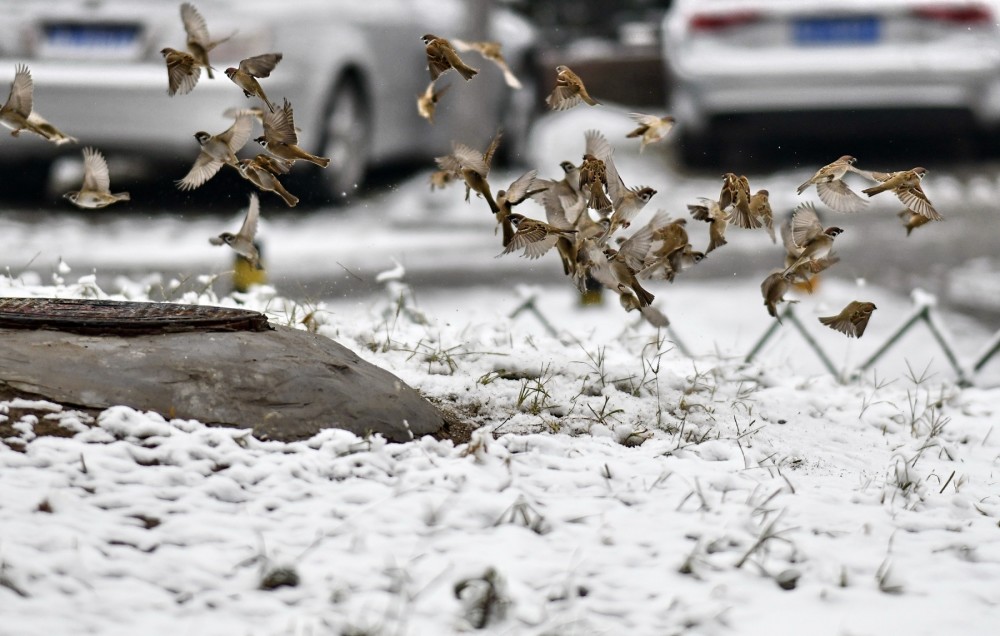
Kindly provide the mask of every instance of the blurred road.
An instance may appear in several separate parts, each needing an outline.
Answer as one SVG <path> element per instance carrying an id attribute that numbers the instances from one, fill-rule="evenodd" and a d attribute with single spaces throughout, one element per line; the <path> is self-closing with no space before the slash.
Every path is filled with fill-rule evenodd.
<path id="1" fill-rule="evenodd" d="M 347 207 L 291 210 L 270 194 L 263 194 L 261 235 L 270 280 L 284 296 L 317 300 L 376 292 L 375 274 L 400 262 L 407 268 L 407 279 L 417 290 L 483 284 L 511 287 L 515 283 L 556 282 L 563 277 L 555 255 L 534 262 L 515 257 L 494 258 L 501 249 L 488 208 L 481 199 L 465 203 L 463 187 L 431 192 L 428 185 L 429 168 L 378 175 L 378 185 Z M 160 185 L 133 187 L 133 202 L 86 215 L 60 202 L 52 205 L 13 200 L 1 204 L 0 227 L 5 246 L 3 264 L 15 275 L 25 269 L 41 273 L 44 281 L 61 257 L 77 276 L 96 272 L 102 287 L 113 291 L 117 275 L 137 280 L 158 272 L 166 280 L 224 273 L 232 267 L 231 252 L 209 245 L 208 237 L 239 228 L 249 191 L 243 181 L 224 172 L 206 191 L 179 198 Z M 989 285 L 995 276 L 1000 235 L 995 229 L 1000 182 L 997 162 L 971 162 L 939 154 L 935 157 L 902 157 L 889 165 L 858 164 L 870 169 L 895 170 L 922 164 L 930 169 L 924 189 L 947 220 L 917 229 L 909 239 L 895 214 L 901 206 L 887 193 L 875 199 L 867 211 L 849 216 L 826 211 L 825 220 L 845 228 L 836 248 L 843 260 L 829 275 L 848 280 L 861 279 L 906 293 L 918 286 L 938 295 L 942 303 L 973 311 L 1000 327 L 1000 310 Z M 717 197 L 721 181 L 717 173 L 688 173 L 678 168 L 669 147 L 651 147 L 641 156 L 632 140 L 623 138 L 632 122 L 614 107 L 547 115 L 536 124 L 532 154 L 524 164 L 538 167 L 541 176 L 556 177 L 562 159 L 578 160 L 583 150 L 583 132 L 590 127 L 601 130 L 615 146 L 618 167 L 628 186 L 649 185 L 658 190 L 648 209 L 665 208 L 676 216 L 687 216 L 685 205 L 700 196 Z M 729 242 L 675 284 L 688 286 L 706 278 L 755 285 L 772 269 L 781 265 L 783 251 L 763 234 L 730 227 Z M 801 201 L 819 201 L 812 190 L 799 197 L 794 189 L 820 166 L 812 164 L 749 175 L 752 189 L 768 188 L 776 216 L 785 215 Z M 506 187 L 524 168 L 505 168 L 490 176 L 494 189 Z M 707 225 L 692 221 L 687 225 L 695 247 L 707 244 Z M 529 202 L 519 211 L 541 217 L 542 210 Z M 670 294 L 668 283 L 652 283 L 654 293 Z M 224 289 L 226 274 L 217 283 Z"/>

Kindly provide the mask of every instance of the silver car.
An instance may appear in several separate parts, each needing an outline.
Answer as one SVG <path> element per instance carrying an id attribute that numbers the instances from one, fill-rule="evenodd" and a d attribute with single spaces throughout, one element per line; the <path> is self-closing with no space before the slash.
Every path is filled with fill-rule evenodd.
<path id="1" fill-rule="evenodd" d="M 696 162 L 718 151 L 729 127 L 757 123 L 756 132 L 789 129 L 795 132 L 832 137 L 862 133 L 866 125 L 883 132 L 888 126 L 920 133 L 972 128 L 993 133 L 1000 125 L 1000 1 L 917 0 L 677 0 L 665 18 L 663 36 L 668 74 L 673 79 L 671 111 L 678 120 L 684 159 Z"/>
<path id="2" fill-rule="evenodd" d="M 421 36 L 429 32 L 444 36 L 501 41 L 514 71 L 524 70 L 535 36 L 528 22 L 483 0 L 238 0 L 195 0 L 213 39 L 232 36 L 210 53 L 215 80 L 202 76 L 192 93 L 169 97 L 162 47 L 184 49 L 186 39 L 179 12 L 180 2 L 159 0 L 51 0 L 43 2 L 0 1 L 0 84 L 12 80 L 16 64 L 27 63 L 34 79 L 35 110 L 82 145 L 96 146 L 112 159 L 125 155 L 132 163 L 177 164 L 179 178 L 198 153 L 194 131 L 220 132 L 232 122 L 222 114 L 231 107 L 257 106 L 222 71 L 247 57 L 271 51 L 283 52 L 282 62 L 261 84 L 273 102 L 287 98 L 293 105 L 302 148 L 332 158 L 330 169 L 317 171 L 321 188 L 331 199 L 353 192 L 370 166 L 403 160 L 425 159 L 447 151 L 451 138 L 484 145 L 499 125 L 506 125 L 509 152 L 526 132 L 533 105 L 530 85 L 520 92 L 507 89 L 497 68 L 474 53 L 464 54 L 482 73 L 467 84 L 454 72 L 442 77 L 438 85 L 451 84 L 433 126 L 419 117 L 414 103 L 429 81 Z M 0 132 L 0 145 L 5 161 L 44 159 L 80 153 L 76 146 L 55 147 L 30 134 L 14 140 Z M 244 154 L 262 150 L 251 142 Z"/>

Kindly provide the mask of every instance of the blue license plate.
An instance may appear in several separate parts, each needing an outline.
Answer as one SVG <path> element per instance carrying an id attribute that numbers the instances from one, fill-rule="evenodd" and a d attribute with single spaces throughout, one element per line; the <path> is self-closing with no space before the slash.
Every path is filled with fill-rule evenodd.
<path id="1" fill-rule="evenodd" d="M 131 24 L 94 24 L 63 23 L 45 25 L 45 41 L 48 46 L 59 49 L 99 49 L 116 50 L 129 49 L 137 43 L 140 32 L 139 26 Z"/>
<path id="2" fill-rule="evenodd" d="M 880 20 L 873 16 L 853 16 L 851 17 L 819 18 L 800 19 L 793 22 L 793 39 L 796 44 L 804 46 L 856 44 L 876 44 L 880 38 Z"/>

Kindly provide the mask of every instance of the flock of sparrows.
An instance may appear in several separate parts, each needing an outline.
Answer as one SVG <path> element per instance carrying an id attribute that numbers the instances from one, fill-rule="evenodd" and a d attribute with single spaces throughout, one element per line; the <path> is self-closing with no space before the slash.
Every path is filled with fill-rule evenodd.
<path id="1" fill-rule="evenodd" d="M 182 190 L 196 189 L 213 177 L 227 164 L 260 190 L 273 192 L 292 208 L 298 203 L 298 198 L 286 190 L 278 177 L 287 174 L 296 161 L 301 160 L 326 168 L 331 160 L 313 155 L 299 147 L 292 106 L 286 98 L 279 108 L 268 98 L 258 80 L 268 77 L 282 58 L 282 53 L 265 53 L 241 60 L 237 67 L 226 68 L 225 75 L 243 91 L 245 97 L 258 97 L 267 108 L 230 109 L 223 114 L 234 119 L 234 123 L 224 131 L 214 135 L 199 130 L 194 135 L 201 149 L 190 171 L 175 184 Z M 202 68 L 212 80 L 214 70 L 209 61 L 209 52 L 233 36 L 211 40 L 205 20 L 191 2 L 180 4 L 180 14 L 187 37 L 186 50 L 163 48 L 161 52 L 166 64 L 169 96 L 190 93 L 198 83 Z M 0 123 L 11 129 L 14 137 L 25 129 L 57 144 L 76 142 L 76 138 L 64 134 L 34 111 L 32 78 L 27 65 L 17 65 L 9 96 L 0 111 Z M 83 150 L 84 177 L 80 190 L 67 193 L 64 197 L 83 209 L 98 209 L 130 198 L 128 193 L 111 193 L 108 166 L 102 154 L 96 149 L 88 147 Z M 257 197 L 253 193 L 245 220 L 238 234 L 224 233 L 210 240 L 214 244 L 228 244 L 255 267 L 260 268 L 259 252 L 254 244 L 259 208 Z M 255 120 L 263 126 L 263 135 L 254 138 L 267 152 L 258 154 L 253 159 L 241 159 L 236 155 L 252 137 Z"/>
<path id="2" fill-rule="evenodd" d="M 731 224 L 746 229 L 764 229 L 775 243 L 774 220 L 767 189 L 752 193 L 747 177 L 726 172 L 718 198 L 702 198 L 687 207 L 693 219 L 708 222 L 708 243 L 704 251 L 696 250 L 690 242 L 686 217 L 673 219 L 662 209 L 630 237 L 611 239 L 617 231 L 629 227 L 657 191 L 647 186 L 627 187 L 615 165 L 613 147 L 599 131 L 586 131 L 582 162 L 562 161 L 562 179 L 540 179 L 535 169 L 525 173 L 494 195 L 488 180 L 491 161 L 501 139 L 499 130 L 484 153 L 455 141 L 451 154 L 435 159 L 439 169 L 430 176 L 432 190 L 458 180 L 465 183 L 467 201 L 472 190 L 485 199 L 502 232 L 503 256 L 517 251 L 534 260 L 556 247 L 565 272 L 583 292 L 590 278 L 616 293 L 625 311 L 638 310 L 653 326 L 664 327 L 670 323 L 665 315 L 651 305 L 655 296 L 644 288 L 641 281 L 661 279 L 672 282 L 679 273 L 701 261 L 708 254 L 726 244 L 726 228 Z M 837 212 L 857 212 L 869 203 L 851 189 L 844 179 L 851 172 L 876 183 L 861 192 L 869 197 L 891 190 L 905 207 L 899 214 L 909 234 L 915 228 L 941 218 L 919 185 L 927 171 L 921 167 L 895 172 L 864 171 L 855 167 L 855 157 L 846 155 L 825 166 L 798 188 L 799 195 L 814 185 L 821 201 Z M 800 204 L 781 228 L 786 263 L 762 282 L 761 290 L 768 313 L 780 321 L 777 307 L 791 287 L 799 282 L 811 291 L 816 275 L 840 261 L 833 251 L 834 239 L 844 231 L 837 226 L 823 227 L 813 203 Z M 552 110 L 565 110 L 579 104 L 600 105 L 588 92 L 580 77 L 563 64 L 556 68 L 556 85 L 545 101 Z M 432 81 L 452 68 L 469 80 L 476 71 L 463 63 L 447 40 L 434 36 L 424 36 Z M 861 337 L 876 306 L 872 302 L 852 301 L 837 315 L 820 317 L 818 321 L 850 337 Z M 674 117 L 630 113 L 638 125 L 626 138 L 641 138 L 640 150 L 665 138 L 675 123 Z M 545 207 L 546 220 L 533 219 L 512 210 L 530 197 Z"/>

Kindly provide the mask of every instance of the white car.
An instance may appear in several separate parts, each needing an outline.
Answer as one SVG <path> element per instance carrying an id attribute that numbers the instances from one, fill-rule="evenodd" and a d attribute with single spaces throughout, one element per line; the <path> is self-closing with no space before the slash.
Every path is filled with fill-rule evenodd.
<path id="1" fill-rule="evenodd" d="M 757 123 L 757 130 L 787 130 L 835 137 L 863 132 L 863 126 L 908 128 L 917 133 L 974 128 L 991 134 L 1000 128 L 1000 2 L 951 0 L 677 0 L 665 18 L 663 29 L 664 55 L 672 85 L 671 112 L 677 119 L 683 158 L 690 162 L 713 161 L 730 128 Z"/>
<path id="2" fill-rule="evenodd" d="M 528 83 L 523 91 L 509 90 L 496 66 L 471 52 L 462 55 L 482 72 L 468 83 L 452 72 L 437 83 L 453 85 L 440 103 L 434 126 L 418 117 L 415 103 L 429 81 L 421 36 L 428 32 L 447 37 L 498 40 L 515 72 L 524 73 L 536 37 L 529 23 L 512 13 L 479 0 L 238 0 L 194 0 L 213 39 L 233 36 L 210 53 L 216 79 L 201 78 L 191 94 L 167 96 L 167 71 L 160 51 L 164 46 L 184 50 L 186 41 L 177 0 L 53 0 L 42 2 L 0 1 L 0 86 L 8 86 L 18 64 L 28 64 L 34 79 L 34 109 L 64 132 L 79 139 L 79 145 L 55 146 L 24 132 L 16 140 L 0 131 L 0 152 L 5 161 L 49 161 L 58 156 L 80 155 L 80 146 L 94 145 L 112 160 L 117 156 L 172 166 L 171 178 L 180 178 L 198 153 L 194 131 L 221 132 L 232 122 L 222 114 L 231 107 L 257 106 L 222 72 L 247 57 L 277 50 L 284 56 L 270 77 L 260 81 L 270 99 L 279 104 L 286 97 L 293 104 L 301 147 L 333 159 L 327 170 L 296 166 L 296 172 L 314 170 L 329 199 L 353 192 L 370 166 L 403 160 L 426 159 L 448 151 L 451 139 L 485 145 L 499 124 L 505 126 L 507 144 L 515 144 L 527 128 L 534 96 Z M 252 140 L 242 154 L 250 157 L 262 150 Z"/>

